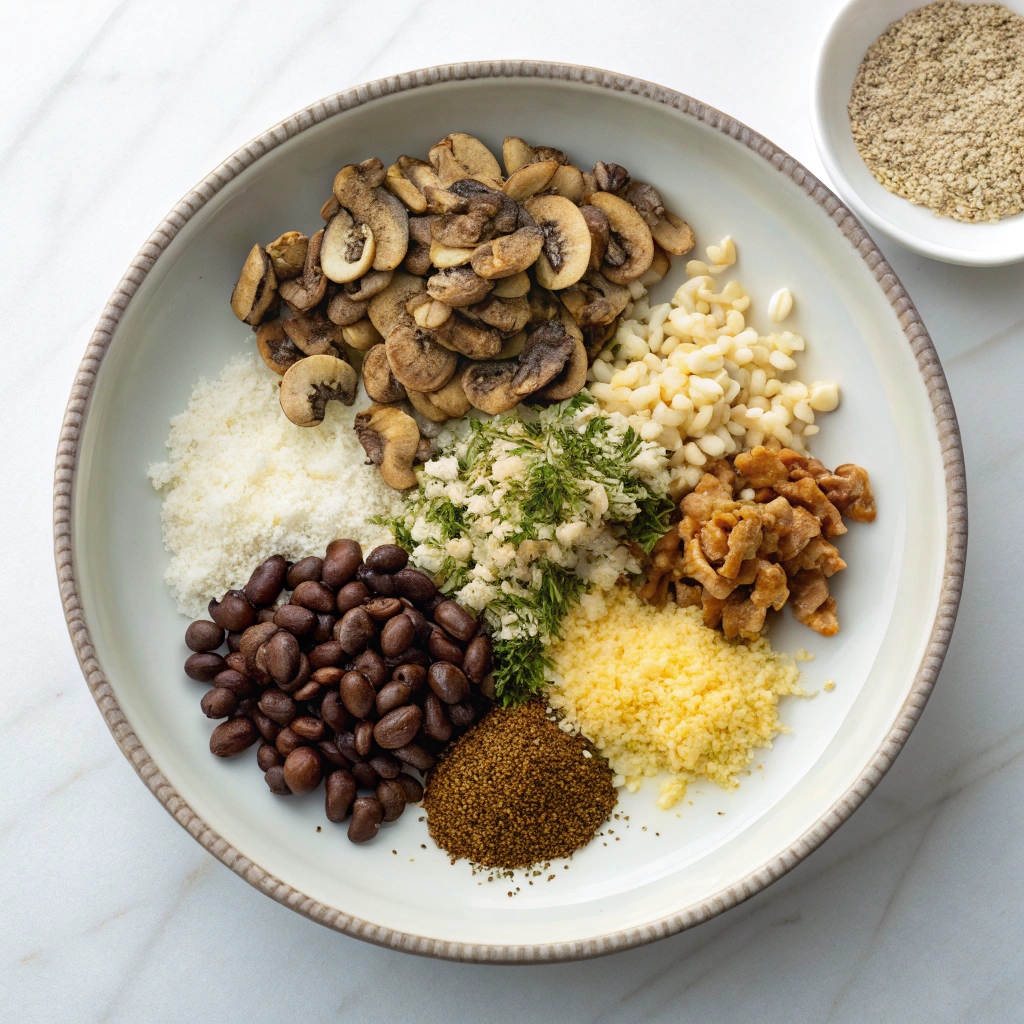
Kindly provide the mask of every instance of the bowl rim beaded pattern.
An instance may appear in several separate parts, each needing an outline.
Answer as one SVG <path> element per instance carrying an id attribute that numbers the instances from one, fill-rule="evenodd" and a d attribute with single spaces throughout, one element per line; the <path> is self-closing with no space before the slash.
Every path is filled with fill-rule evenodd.
<path id="1" fill-rule="evenodd" d="M 57 454 L 54 491 L 54 536 L 58 582 L 69 633 L 84 676 L 114 738 L 142 780 L 178 823 L 215 857 L 260 891 L 323 925 L 372 943 L 412 953 L 472 962 L 544 962 L 581 959 L 631 948 L 693 927 L 752 896 L 796 866 L 847 820 L 889 769 L 917 721 L 932 690 L 950 640 L 961 593 L 967 540 L 965 469 L 957 421 L 941 365 L 920 316 L 890 266 L 851 212 L 801 164 L 740 122 L 688 96 L 647 81 L 585 66 L 531 61 L 491 61 L 436 66 L 367 83 L 327 97 L 284 120 L 234 153 L 178 202 L 141 249 L 102 312 L 76 376 L 64 418 Z M 345 111 L 405 91 L 472 79 L 542 79 L 635 95 L 660 104 L 719 131 L 751 149 L 822 208 L 866 264 L 896 314 L 926 386 L 941 451 L 946 493 L 946 552 L 941 590 L 929 640 L 900 713 L 854 783 L 789 847 L 734 884 L 661 919 L 577 941 L 522 944 L 490 944 L 447 941 L 385 928 L 316 901 L 268 873 L 210 828 L 171 785 L 133 731 L 100 664 L 82 611 L 72 539 L 74 481 L 89 401 L 101 363 L 127 307 L 150 270 L 184 225 L 228 183 L 266 154 L 302 132 Z"/>

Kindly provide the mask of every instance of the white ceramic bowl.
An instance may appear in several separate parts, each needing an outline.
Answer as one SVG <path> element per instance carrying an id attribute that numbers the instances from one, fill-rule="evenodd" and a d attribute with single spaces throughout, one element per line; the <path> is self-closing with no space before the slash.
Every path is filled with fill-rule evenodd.
<path id="1" fill-rule="evenodd" d="M 855 146 L 846 110 L 857 69 L 868 47 L 892 23 L 923 4 L 918 0 L 848 0 L 836 13 L 823 36 L 818 50 L 811 96 L 812 126 L 815 142 L 828 175 L 839 195 L 864 222 L 918 253 L 944 262 L 973 266 L 998 266 L 1024 260 L 1024 212 L 996 223 L 967 224 L 934 213 L 886 190 L 871 174 Z M 1024 15 L 1024 0 L 1000 0 L 1007 8 Z M 969 3 L 986 0 L 964 0 Z"/>
<path id="2" fill-rule="evenodd" d="M 325 925 L 402 950 L 462 959 L 524 961 L 585 957 L 643 943 L 700 922 L 756 892 L 796 864 L 847 818 L 891 764 L 925 703 L 946 649 L 959 596 L 966 534 L 963 465 L 955 419 L 939 362 L 909 298 L 855 218 L 800 165 L 733 119 L 667 89 L 590 68 L 511 62 L 441 67 L 368 84 L 317 103 L 267 132 L 227 160 L 182 200 L 147 242 L 109 303 L 83 361 L 66 415 L 56 471 L 55 526 L 58 573 L 69 628 L 86 677 L 112 733 L 147 785 L 190 834 L 254 886 Z M 422 152 L 452 129 L 476 133 L 497 150 L 506 133 L 562 147 L 586 167 L 599 159 L 624 160 L 636 176 L 657 183 L 670 206 L 691 221 L 702 247 L 731 232 L 739 246 L 738 276 L 757 299 L 749 315 L 766 330 L 765 303 L 776 287 L 789 285 L 798 299 L 790 325 L 810 338 L 800 369 L 807 380 L 835 377 L 845 390 L 842 406 L 825 420 L 814 449 L 829 465 L 850 460 L 869 467 L 881 510 L 875 524 L 854 524 L 841 549 L 851 567 L 834 583 L 843 625 L 839 636 L 825 640 L 786 617 L 772 633 L 780 650 L 807 648 L 818 656 L 805 670 L 810 689 L 834 678 L 835 692 L 784 703 L 783 719 L 790 727 L 735 793 L 698 785 L 675 813 L 656 809 L 657 784 L 622 798 L 615 830 L 536 883 L 487 881 L 433 847 L 418 813 L 409 811 L 373 843 L 357 848 L 323 817 L 322 793 L 284 801 L 269 794 L 250 753 L 229 763 L 210 757 L 199 688 L 182 675 L 184 626 L 161 579 L 168 557 L 161 544 L 158 497 L 145 477 L 148 464 L 163 459 L 169 418 L 184 408 L 198 375 L 215 376 L 234 353 L 253 349 L 252 333 L 233 318 L 227 299 L 249 245 L 295 227 L 311 230 L 338 166 L 355 159 Z"/>

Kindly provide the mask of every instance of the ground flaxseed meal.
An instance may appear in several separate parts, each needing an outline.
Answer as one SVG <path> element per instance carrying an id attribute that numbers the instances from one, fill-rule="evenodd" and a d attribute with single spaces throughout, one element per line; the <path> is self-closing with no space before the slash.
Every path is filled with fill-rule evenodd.
<path id="1" fill-rule="evenodd" d="M 1024 19 L 998 4 L 967 4 L 945 0 L 916 9 L 892 25 L 870 46 L 858 68 L 848 107 L 854 141 L 871 173 L 887 190 L 945 216 L 968 222 L 994 221 L 1024 211 Z"/>
<path id="2" fill-rule="evenodd" d="M 454 858 L 465 858 L 480 866 L 509 869 L 525 867 L 567 856 L 588 843 L 613 809 L 617 799 L 609 767 L 582 738 L 567 735 L 549 718 L 542 702 L 533 701 L 514 709 L 495 709 L 449 749 L 428 779 L 424 801 L 429 831 L 434 841 Z"/>

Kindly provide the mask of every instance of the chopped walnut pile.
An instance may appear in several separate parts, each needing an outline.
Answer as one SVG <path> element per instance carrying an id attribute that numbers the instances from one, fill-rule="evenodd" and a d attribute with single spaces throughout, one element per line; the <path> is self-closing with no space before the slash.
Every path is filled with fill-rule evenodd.
<path id="1" fill-rule="evenodd" d="M 768 609 L 782 610 L 788 600 L 797 620 L 827 637 L 839 631 L 835 599 L 830 596 L 827 579 L 847 566 L 831 540 L 848 532 L 842 518 L 873 522 L 877 513 L 866 469 L 849 463 L 831 471 L 817 460 L 788 449 L 759 446 L 730 460 L 712 460 L 697 488 L 680 501 L 681 521 L 656 543 L 651 555 L 651 566 L 639 596 L 656 604 L 665 603 L 673 586 L 678 604 L 701 606 L 706 626 L 722 629 L 726 638 L 756 638 L 763 629 Z M 753 500 L 737 497 L 744 490 L 753 491 Z"/>

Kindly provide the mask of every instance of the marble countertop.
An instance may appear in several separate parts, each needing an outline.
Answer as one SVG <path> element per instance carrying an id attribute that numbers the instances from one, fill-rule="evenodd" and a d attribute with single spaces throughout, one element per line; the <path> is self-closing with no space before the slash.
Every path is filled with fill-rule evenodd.
<path id="1" fill-rule="evenodd" d="M 1024 713 L 1015 573 L 1024 570 L 1016 529 L 1023 525 L 1013 472 L 1024 440 L 1017 373 L 1024 373 L 1024 267 L 975 271 L 934 263 L 882 240 L 882 247 L 915 300 L 944 362 L 964 435 L 972 534 L 960 619 L 937 688 L 905 750 L 875 793 L 835 837 L 776 885 L 706 925 L 644 948 L 591 962 L 514 968 L 434 962 L 376 948 L 325 930 L 257 893 L 201 849 L 147 793 L 109 735 L 79 672 L 63 622 L 51 553 L 51 478 L 59 425 L 74 372 L 99 311 L 141 242 L 178 197 L 227 154 L 273 122 L 325 94 L 376 77 L 434 63 L 496 57 L 552 59 L 601 66 L 664 83 L 720 107 L 762 132 L 821 175 L 809 128 L 808 93 L 814 48 L 835 1 L 654 0 L 465 5 L 447 0 L 395 0 L 378 10 L 350 2 L 80 0 L 75 5 L 43 0 L 4 12 L 0 137 L 0 291 L 10 315 L 0 407 L 0 511 L 4 669 L 0 677 L 0 714 L 7 750 L 0 789 L 0 1003 L 4 1020 L 63 1022 L 313 1019 L 361 1022 L 380 1015 L 426 1021 L 736 1021 L 772 1019 L 807 1022 L 1019 1020 L 1024 1012 Z"/>

